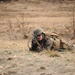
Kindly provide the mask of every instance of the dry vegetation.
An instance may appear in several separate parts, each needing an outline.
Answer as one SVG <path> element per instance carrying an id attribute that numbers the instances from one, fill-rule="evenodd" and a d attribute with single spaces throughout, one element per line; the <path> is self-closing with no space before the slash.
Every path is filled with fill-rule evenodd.
<path id="1" fill-rule="evenodd" d="M 75 3 L 62 3 L 50 3 L 49 0 L 33 1 L 27 0 L 27 2 L 22 0 L 21 2 L 20 0 L 17 2 L 5 3 L 1 2 L 0 5 L 0 75 L 74 75 L 75 73 L 75 51 L 68 51 L 66 50 L 62 52 L 54 51 L 44 51 L 40 53 L 37 53 L 28 51 L 28 46 L 27 48 L 28 40 L 28 36 L 29 38 L 32 31 L 35 27 L 42 27 L 45 31 L 50 33 L 53 32 L 58 34 L 61 39 L 68 43 L 70 43 L 75 44 L 75 39 L 73 39 L 74 35 L 73 34 L 73 8 Z"/>

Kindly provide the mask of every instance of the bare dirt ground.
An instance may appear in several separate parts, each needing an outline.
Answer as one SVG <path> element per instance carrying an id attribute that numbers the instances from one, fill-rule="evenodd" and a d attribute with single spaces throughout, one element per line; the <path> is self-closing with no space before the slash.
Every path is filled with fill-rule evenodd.
<path id="1" fill-rule="evenodd" d="M 0 41 L 1 45 L 0 43 L 0 75 L 74 75 L 75 73 L 75 51 L 65 51 L 61 52 L 55 51 L 44 51 L 40 53 L 37 53 L 28 51 L 27 44 L 26 46 L 27 42 L 28 41 L 24 40 L 22 41 Z"/>
<path id="2" fill-rule="evenodd" d="M 54 51 L 44 51 L 40 53 L 30 52 L 27 45 L 28 43 L 28 39 L 25 39 L 27 34 L 28 35 L 29 35 L 35 27 L 41 27 L 47 32 L 54 32 L 58 34 L 60 38 L 61 38 L 68 43 L 70 43 L 75 44 L 75 40 L 72 40 L 73 34 L 72 24 L 73 20 L 72 13 L 72 8 L 74 4 L 75 3 L 70 4 L 64 3 L 66 4 L 54 4 L 46 2 L 22 2 L 24 3 L 18 2 L 12 2 L 10 3 L 1 3 L 0 6 L 0 75 L 75 75 L 75 51 L 67 51 L 67 50 L 62 52 Z"/>

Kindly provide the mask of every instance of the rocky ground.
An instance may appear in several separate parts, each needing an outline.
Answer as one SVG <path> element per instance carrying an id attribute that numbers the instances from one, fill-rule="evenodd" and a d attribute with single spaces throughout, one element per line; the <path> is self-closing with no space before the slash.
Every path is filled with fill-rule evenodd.
<path id="1" fill-rule="evenodd" d="M 59 37 L 63 39 L 64 41 L 68 43 L 75 44 L 75 40 L 73 38 L 72 40 L 73 34 L 73 26 L 72 28 L 73 22 L 73 9 L 74 3 L 70 4 L 65 3 L 59 4 L 60 3 L 55 4 L 47 2 L 12 2 L 10 3 L 0 3 L 0 75 L 75 75 L 75 50 L 71 51 L 66 50 L 62 52 L 54 51 L 45 51 L 38 53 L 34 52 L 30 52 L 28 48 L 28 37 L 31 37 L 31 35 L 30 35 L 32 31 L 35 27 L 41 27 L 43 28 L 45 32 L 49 32 L 49 33 L 53 32 L 59 35 Z"/>

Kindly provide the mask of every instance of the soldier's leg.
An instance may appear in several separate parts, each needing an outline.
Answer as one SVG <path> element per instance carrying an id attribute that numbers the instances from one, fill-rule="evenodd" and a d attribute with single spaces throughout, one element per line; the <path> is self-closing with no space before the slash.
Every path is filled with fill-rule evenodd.
<path id="1" fill-rule="evenodd" d="M 73 50 L 74 48 L 75 47 L 71 44 L 67 44 L 65 43 L 61 40 L 60 44 L 60 48 L 69 50 Z"/>

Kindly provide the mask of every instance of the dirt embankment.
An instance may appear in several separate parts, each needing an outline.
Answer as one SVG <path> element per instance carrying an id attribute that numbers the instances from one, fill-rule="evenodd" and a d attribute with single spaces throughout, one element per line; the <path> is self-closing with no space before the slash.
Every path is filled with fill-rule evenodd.
<path id="1" fill-rule="evenodd" d="M 27 35 L 32 32 L 32 30 L 36 27 L 41 27 L 46 31 L 50 32 L 54 32 L 58 34 L 60 36 L 64 36 L 62 37 L 70 38 L 70 40 L 73 36 L 73 29 L 72 27 L 73 23 L 72 8 L 73 5 L 71 4 L 62 4 L 64 3 L 60 4 L 54 4 L 46 2 L 40 2 L 39 4 L 37 3 L 29 2 L 25 3 L 24 1 L 24 3 L 16 2 L 13 2 L 9 3 L 1 3 L 0 6 L 0 39 L 3 39 L 8 40 L 6 39 L 10 40 L 9 39 L 13 40 L 16 39 L 20 39 L 18 40 L 26 38 L 26 34 Z"/>

